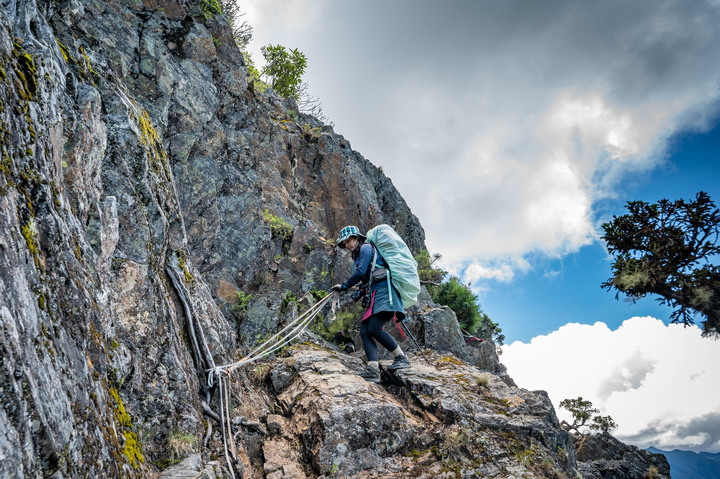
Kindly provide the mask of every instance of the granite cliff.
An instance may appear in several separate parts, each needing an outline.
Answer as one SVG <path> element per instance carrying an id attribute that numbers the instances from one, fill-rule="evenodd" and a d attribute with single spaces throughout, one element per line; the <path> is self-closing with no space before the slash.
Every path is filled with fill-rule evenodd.
<path id="1" fill-rule="evenodd" d="M 366 383 L 355 376 L 361 364 L 352 327 L 323 337 L 308 331 L 300 343 L 265 361 L 235 372 L 230 383 L 234 456 L 229 467 L 217 426 L 217 384 L 208 385 L 208 366 L 232 362 L 306 308 L 317 294 L 348 274 L 351 262 L 331 246 L 340 227 L 353 223 L 365 229 L 380 223 L 392 224 L 416 253 L 425 247 L 423 229 L 389 179 L 329 126 L 297 112 L 296 105 L 248 82 L 247 70 L 225 19 L 212 0 L 1 0 L 0 7 L 0 471 L 1 477 L 322 477 L 575 477 L 580 468 L 599 477 L 642 477 L 637 475 L 611 476 L 576 458 L 574 439 L 561 428 L 546 393 L 518 388 L 507 375 L 490 341 L 467 348 L 452 310 L 434 304 L 426 294 L 410 313 L 409 328 L 426 349 L 429 361 L 414 351 L 413 368 L 385 376 L 382 386 Z M 636 470 L 647 471 L 650 463 L 639 461 Z M 342 337 L 345 347 L 327 341 Z"/>

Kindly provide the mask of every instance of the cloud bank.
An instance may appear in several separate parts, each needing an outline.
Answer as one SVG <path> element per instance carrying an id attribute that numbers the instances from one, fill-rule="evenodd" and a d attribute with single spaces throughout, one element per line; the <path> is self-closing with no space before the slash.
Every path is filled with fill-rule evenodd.
<path id="1" fill-rule="evenodd" d="M 528 343 L 515 342 L 504 347 L 501 359 L 518 385 L 523 388 L 547 390 L 560 418 L 569 420 L 570 415 L 558 405 L 563 399 L 581 396 L 600 410 L 600 414 L 613 416 L 619 427 L 612 433 L 622 441 L 642 447 L 654 446 L 666 450 L 676 448 L 698 451 L 720 452 L 720 345 L 717 341 L 701 337 L 701 329 L 673 324 L 666 326 L 662 321 L 649 317 L 635 317 L 625 321 L 617 330 L 610 330 L 603 322 L 592 325 L 568 324 L 548 335 L 535 337 Z"/>
<path id="2" fill-rule="evenodd" d="M 256 34 L 255 48 L 270 42 L 301 48 L 309 57 L 307 80 L 339 132 L 391 177 L 426 229 L 429 246 L 457 270 L 472 266 L 469 274 L 488 280 L 505 280 L 523 271 L 523 259 L 535 255 L 558 258 L 597 240 L 597 201 L 614 195 L 618 179 L 647 172 L 663 161 L 667 137 L 682 129 L 701 129 L 716 115 L 720 74 L 720 6 L 717 1 L 664 0 L 656 2 L 507 1 L 503 2 L 398 0 L 394 1 L 260 0 L 247 3 Z"/>

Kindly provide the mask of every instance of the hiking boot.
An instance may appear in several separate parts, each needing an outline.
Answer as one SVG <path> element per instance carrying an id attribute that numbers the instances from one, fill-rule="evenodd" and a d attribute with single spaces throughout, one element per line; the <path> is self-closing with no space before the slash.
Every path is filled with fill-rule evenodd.
<path id="1" fill-rule="evenodd" d="M 380 383 L 381 379 L 380 373 L 379 369 L 371 367 L 372 366 L 367 366 L 363 372 L 359 374 L 362 378 L 369 382 Z"/>
<path id="2" fill-rule="evenodd" d="M 407 356 L 402 354 L 395 357 L 394 362 L 386 369 L 391 370 L 395 370 L 409 368 L 411 365 Z"/>

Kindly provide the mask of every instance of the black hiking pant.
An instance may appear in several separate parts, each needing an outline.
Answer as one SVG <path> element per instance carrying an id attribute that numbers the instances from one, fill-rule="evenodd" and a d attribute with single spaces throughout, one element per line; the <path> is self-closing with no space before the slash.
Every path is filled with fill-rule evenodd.
<path id="1" fill-rule="evenodd" d="M 398 346 L 396 340 L 388 333 L 383 329 L 385 325 L 393 316 L 394 312 L 390 311 L 382 311 L 369 317 L 369 318 L 361 323 L 360 330 L 367 361 L 378 361 L 378 350 L 376 342 L 378 342 L 389 351 L 394 351 Z"/>

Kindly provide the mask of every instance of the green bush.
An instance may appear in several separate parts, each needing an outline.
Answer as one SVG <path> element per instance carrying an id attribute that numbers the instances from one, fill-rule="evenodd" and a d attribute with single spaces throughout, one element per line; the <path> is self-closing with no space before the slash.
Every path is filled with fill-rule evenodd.
<path id="1" fill-rule="evenodd" d="M 218 0 L 201 0 L 200 3 L 204 18 L 208 21 L 213 15 L 222 13 L 222 8 Z"/>
<path id="2" fill-rule="evenodd" d="M 498 324 L 493 322 L 480 308 L 477 296 L 471 290 L 469 285 L 464 284 L 455 275 L 446 280 L 448 273 L 434 265 L 442 256 L 436 253 L 431 254 L 427 250 L 423 250 L 415 258 L 418 264 L 418 271 L 421 282 L 425 286 L 434 302 L 450 307 L 454 311 L 463 330 L 470 334 L 474 334 L 484 339 L 490 339 L 502 346 L 504 337 Z"/>
<path id="3" fill-rule="evenodd" d="M 262 217 L 263 221 L 269 225 L 273 236 L 281 238 L 283 242 L 288 241 L 292 238 L 293 228 L 284 218 L 274 215 L 267 210 L 263 210 Z"/>
<path id="4" fill-rule="evenodd" d="M 262 53 L 266 61 L 261 73 L 270 80 L 267 81 L 273 89 L 280 95 L 285 98 L 293 97 L 298 101 L 300 98 L 300 90 L 302 78 L 307 64 L 307 59 L 303 53 L 297 49 L 288 49 L 281 45 L 270 45 L 261 47 Z"/>
<path id="5" fill-rule="evenodd" d="M 253 296 L 244 292 L 240 291 L 236 291 L 236 296 L 237 302 L 231 306 L 231 311 L 235 318 L 235 319 L 239 320 L 243 319 L 247 311 L 250 302 Z"/>
<path id="6" fill-rule="evenodd" d="M 447 281 L 442 283 L 436 290 L 433 298 L 437 303 L 449 306 L 456 314 L 461 326 L 469 333 L 474 334 L 480 325 L 482 318 L 477 302 L 477 297 L 471 290 L 468 285 L 463 284 L 457 277 L 453 276 Z"/>

